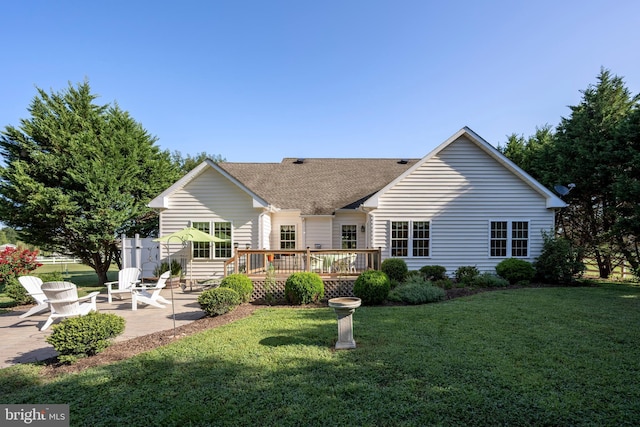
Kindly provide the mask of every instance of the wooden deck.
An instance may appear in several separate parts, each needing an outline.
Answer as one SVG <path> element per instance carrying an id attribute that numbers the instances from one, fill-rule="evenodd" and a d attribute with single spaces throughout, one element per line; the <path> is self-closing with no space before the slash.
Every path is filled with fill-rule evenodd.
<path id="1" fill-rule="evenodd" d="M 304 250 L 268 250 L 236 249 L 234 257 L 225 263 L 225 275 L 236 273 L 242 273 L 255 278 L 265 277 L 269 274 L 278 278 L 286 277 L 295 272 L 315 272 L 328 279 L 332 279 L 351 276 L 356 277 L 364 271 L 371 269 L 380 269 L 381 261 L 381 249 L 366 249 L 312 250 L 308 248 Z"/>

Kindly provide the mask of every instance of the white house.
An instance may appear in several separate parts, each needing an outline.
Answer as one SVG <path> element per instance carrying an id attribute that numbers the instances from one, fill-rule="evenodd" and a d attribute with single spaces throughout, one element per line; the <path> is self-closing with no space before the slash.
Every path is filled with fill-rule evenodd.
<path id="1" fill-rule="evenodd" d="M 193 278 L 206 278 L 223 275 L 224 262 L 233 256 L 234 247 L 275 250 L 306 249 L 351 249 L 380 248 L 383 259 L 391 257 L 403 258 L 411 271 L 426 265 L 443 265 L 450 274 L 461 266 L 476 266 L 482 271 L 491 271 L 502 260 L 513 256 L 532 262 L 539 254 L 543 244 L 542 231 L 551 231 L 554 226 L 554 210 L 565 206 L 563 201 L 535 180 L 466 126 L 421 159 L 356 159 L 320 158 L 304 159 L 286 158 L 280 163 L 241 163 L 205 161 L 150 202 L 149 206 L 159 211 L 161 236 L 191 225 L 228 241 L 223 243 L 194 243 L 191 249 Z"/>

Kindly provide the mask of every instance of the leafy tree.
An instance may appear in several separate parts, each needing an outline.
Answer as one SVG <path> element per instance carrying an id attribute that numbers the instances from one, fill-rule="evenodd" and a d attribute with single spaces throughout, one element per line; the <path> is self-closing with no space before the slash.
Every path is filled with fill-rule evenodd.
<path id="1" fill-rule="evenodd" d="M 150 199 L 176 180 L 180 175 L 167 151 L 161 151 L 155 144 L 156 140 L 126 112 L 117 105 L 99 105 L 94 102 L 97 96 L 92 94 L 87 81 L 74 87 L 70 84 L 66 90 L 49 94 L 39 88 L 28 110 L 32 116 L 28 119 L 21 119 L 19 127 L 7 126 L 0 134 L 0 153 L 4 158 L 4 166 L 0 168 L 0 217 L 3 222 L 19 231 L 21 238 L 44 249 L 76 256 L 96 271 L 101 284 L 107 280 L 106 273 L 117 254 L 116 239 L 121 233 L 148 234 L 157 227 L 157 215 L 146 206 Z"/>
<path id="2" fill-rule="evenodd" d="M 12 244 L 17 245 L 18 241 L 18 233 L 13 229 L 9 227 L 3 227 L 0 231 L 0 245 L 8 243 Z"/>
<path id="3" fill-rule="evenodd" d="M 219 155 L 212 155 L 205 152 L 201 152 L 193 156 L 189 155 L 183 156 L 181 152 L 176 150 L 172 154 L 172 159 L 176 166 L 180 171 L 182 175 L 186 174 L 194 168 L 205 160 L 209 159 L 216 163 L 225 161 L 225 159 Z"/>

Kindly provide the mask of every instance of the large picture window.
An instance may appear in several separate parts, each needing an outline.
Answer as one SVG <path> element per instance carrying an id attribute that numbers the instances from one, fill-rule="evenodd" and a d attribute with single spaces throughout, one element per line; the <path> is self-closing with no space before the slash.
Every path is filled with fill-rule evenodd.
<path id="1" fill-rule="evenodd" d="M 231 242 L 232 231 L 231 222 L 207 222 L 193 222 L 192 226 L 206 233 L 225 240 L 224 242 L 192 242 L 193 254 L 194 259 L 232 258 L 232 240 Z"/>
<path id="2" fill-rule="evenodd" d="M 526 221 L 491 221 L 490 226 L 490 257 L 527 257 L 529 244 L 529 223 Z"/>
<path id="3" fill-rule="evenodd" d="M 426 257 L 430 256 L 430 221 L 391 221 L 391 257 Z"/>

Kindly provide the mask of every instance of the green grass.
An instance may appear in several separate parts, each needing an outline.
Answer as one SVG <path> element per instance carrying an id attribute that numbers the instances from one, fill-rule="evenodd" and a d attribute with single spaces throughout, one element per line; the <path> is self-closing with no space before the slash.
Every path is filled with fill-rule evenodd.
<path id="1" fill-rule="evenodd" d="M 31 273 L 36 275 L 45 273 L 58 272 L 66 273 L 65 280 L 75 283 L 78 287 L 95 288 L 99 288 L 97 275 L 91 267 L 81 264 L 51 264 L 47 265 L 43 265 L 35 270 Z M 112 265 L 108 273 L 109 280 L 117 280 L 117 273 L 118 269 L 116 265 Z"/>
<path id="2" fill-rule="evenodd" d="M 467 426 L 604 425 L 639 425 L 640 419 L 640 288 L 619 285 L 584 288 L 543 288 L 495 291 L 441 303 L 420 306 L 360 307 L 354 313 L 354 334 L 358 348 L 340 352 L 332 349 L 337 337 L 337 323 L 332 309 L 261 309 L 251 317 L 179 341 L 128 360 L 51 380 L 44 380 L 32 364 L 0 370 L 0 393 L 3 403 L 69 403 L 71 410 L 71 425 L 111 426 L 116 425 L 291 425 L 463 425 Z"/>

